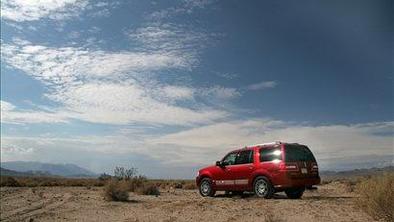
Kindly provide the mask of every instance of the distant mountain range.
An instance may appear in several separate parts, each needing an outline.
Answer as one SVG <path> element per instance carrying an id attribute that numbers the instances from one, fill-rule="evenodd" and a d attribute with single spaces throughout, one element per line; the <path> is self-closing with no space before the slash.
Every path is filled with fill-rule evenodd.
<path id="1" fill-rule="evenodd" d="M 345 171 L 322 171 L 318 174 L 320 174 L 322 178 L 328 179 L 337 178 L 344 178 L 358 176 L 365 176 L 376 175 L 381 174 L 387 172 L 394 172 L 394 166 L 388 166 L 386 167 L 379 168 L 373 167 L 375 168 L 361 169 L 357 169 Z"/>
<path id="2" fill-rule="evenodd" d="M 9 162 L 1 162 L 1 175 L 12 174 L 15 176 L 51 176 L 74 177 L 96 177 L 96 174 L 88 170 L 78 166 L 74 164 L 57 164 L 36 162 L 18 161 L 11 161 Z"/>
<path id="3" fill-rule="evenodd" d="M 25 177 L 36 176 L 54 176 L 48 173 L 49 172 L 33 171 L 20 172 L 16 171 L 7 169 L 0 167 L 0 175 L 3 176 L 21 176 Z"/>

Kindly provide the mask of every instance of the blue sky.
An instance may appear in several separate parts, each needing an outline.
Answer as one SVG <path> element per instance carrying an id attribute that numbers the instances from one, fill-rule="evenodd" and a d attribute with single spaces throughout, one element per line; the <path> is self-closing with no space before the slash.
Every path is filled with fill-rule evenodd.
<path id="1" fill-rule="evenodd" d="M 75 163 L 96 172 L 110 172 L 115 165 L 133 166 L 151 177 L 170 178 L 191 178 L 198 167 L 212 163 L 234 148 L 251 144 L 277 140 L 303 143 L 309 145 L 315 154 L 322 169 L 347 169 L 361 167 L 392 165 L 394 155 L 393 126 L 393 22 L 391 1 L 210 1 L 105 1 L 71 0 L 38 2 L 7 0 L 1 2 L 1 63 L 1 161 L 26 160 L 59 163 Z"/>

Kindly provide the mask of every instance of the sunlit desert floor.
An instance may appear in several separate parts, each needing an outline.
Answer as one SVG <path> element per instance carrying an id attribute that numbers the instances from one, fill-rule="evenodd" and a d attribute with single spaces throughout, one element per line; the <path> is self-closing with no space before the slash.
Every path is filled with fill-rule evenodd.
<path id="1" fill-rule="evenodd" d="M 146 196 L 130 193 L 129 202 L 108 202 L 102 198 L 102 187 L 51 187 L 21 188 L 1 187 L 1 221 L 233 221 L 370 221 L 374 220 L 355 206 L 354 201 L 357 195 L 347 190 L 344 185 L 335 182 L 320 186 L 318 190 L 306 191 L 302 199 L 298 200 L 290 200 L 282 193 L 276 194 L 274 198 L 269 200 L 259 199 L 252 195 L 236 196 L 229 197 L 219 193 L 214 198 L 202 198 L 196 190 L 189 190 L 175 189 L 161 190 L 161 196 Z"/>

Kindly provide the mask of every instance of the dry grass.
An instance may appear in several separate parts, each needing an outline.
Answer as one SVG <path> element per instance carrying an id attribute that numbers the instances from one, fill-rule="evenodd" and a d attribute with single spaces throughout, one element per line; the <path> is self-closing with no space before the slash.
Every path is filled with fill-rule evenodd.
<path id="1" fill-rule="evenodd" d="M 29 187 L 52 186 L 86 186 L 84 187 L 93 186 L 103 186 L 105 183 L 105 181 L 102 181 L 95 178 L 73 178 L 51 177 L 15 177 L 1 176 L 1 186 L 14 186 Z M 3 182 L 4 181 L 9 181 L 14 179 L 17 183 L 12 184 Z"/>
<path id="2" fill-rule="evenodd" d="M 270 211 L 269 210 L 265 213 L 264 218 L 264 222 L 282 222 L 282 220 L 276 216 Z"/>
<path id="3" fill-rule="evenodd" d="M 197 189 L 196 183 L 193 181 L 191 182 L 185 183 L 185 186 L 184 184 L 183 189 L 188 190 L 192 190 Z"/>
<path id="4" fill-rule="evenodd" d="M 0 186 L 15 187 L 20 187 L 21 185 L 15 178 L 8 176 L 2 176 L 0 179 Z"/>
<path id="5" fill-rule="evenodd" d="M 356 187 L 356 191 L 362 196 L 357 200 L 357 204 L 369 214 L 377 219 L 382 219 L 386 221 L 394 221 L 394 173 L 388 173 L 386 174 L 372 177 L 360 182 Z"/>
<path id="6" fill-rule="evenodd" d="M 136 193 L 143 195 L 152 195 L 156 196 L 160 195 L 160 192 L 157 186 L 153 184 L 149 183 L 146 183 L 144 184 L 138 188 L 137 187 Z"/>
<path id="7" fill-rule="evenodd" d="M 129 195 L 128 191 L 129 187 L 126 181 L 119 181 L 114 179 L 108 181 L 104 188 L 104 192 L 103 193 L 105 200 L 112 201 L 128 201 Z"/>

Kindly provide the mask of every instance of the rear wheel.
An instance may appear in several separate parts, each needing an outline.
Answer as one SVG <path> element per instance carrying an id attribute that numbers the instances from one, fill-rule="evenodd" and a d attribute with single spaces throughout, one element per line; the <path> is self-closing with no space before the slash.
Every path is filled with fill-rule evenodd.
<path id="1" fill-rule="evenodd" d="M 301 198 L 305 190 L 305 188 L 295 188 L 291 189 L 285 190 L 285 192 L 288 198 L 293 199 L 297 199 Z"/>
<path id="2" fill-rule="evenodd" d="M 274 189 L 271 183 L 267 178 L 263 176 L 260 176 L 255 179 L 253 189 L 254 187 L 254 193 L 259 197 L 268 199 L 272 198 L 272 197 L 274 193 Z"/>
<path id="3" fill-rule="evenodd" d="M 199 190 L 201 196 L 206 197 L 213 197 L 215 195 L 215 191 L 212 188 L 212 181 L 208 178 L 203 178 L 200 183 Z"/>

